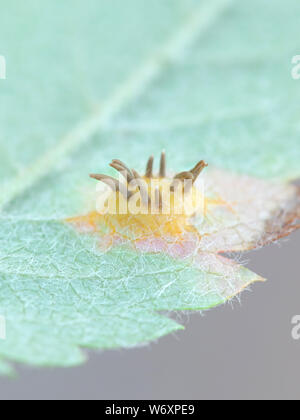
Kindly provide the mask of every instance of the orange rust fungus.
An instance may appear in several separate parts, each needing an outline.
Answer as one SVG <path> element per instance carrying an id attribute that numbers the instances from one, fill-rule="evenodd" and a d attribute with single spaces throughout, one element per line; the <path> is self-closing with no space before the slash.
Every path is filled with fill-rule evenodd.
<path id="1" fill-rule="evenodd" d="M 172 178 L 166 177 L 166 159 L 164 151 L 161 156 L 159 172 L 157 176 L 153 175 L 153 155 L 147 162 L 145 175 L 141 176 L 135 170 L 131 169 L 120 160 L 114 159 L 110 166 L 121 174 L 120 180 L 101 174 L 93 174 L 89 176 L 109 186 L 111 191 L 95 212 L 86 215 L 68 219 L 67 222 L 74 224 L 81 230 L 101 233 L 105 236 L 116 237 L 126 240 L 143 241 L 151 238 L 172 239 L 178 242 L 191 233 L 196 235 L 199 240 L 201 236 L 191 222 L 192 218 L 200 214 L 205 215 L 208 205 L 227 205 L 221 200 L 210 200 L 205 198 L 199 189 L 195 186 L 195 182 L 207 164 L 202 160 L 195 165 L 191 170 L 179 173 Z"/>

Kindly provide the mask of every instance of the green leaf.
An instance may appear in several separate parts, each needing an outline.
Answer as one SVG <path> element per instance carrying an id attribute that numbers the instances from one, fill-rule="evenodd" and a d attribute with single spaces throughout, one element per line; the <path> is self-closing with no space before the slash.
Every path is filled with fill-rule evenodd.
<path id="1" fill-rule="evenodd" d="M 0 315 L 6 318 L 6 340 L 0 340 L 0 373 L 11 374 L 8 360 L 43 366 L 71 366 L 85 360 L 80 348 L 128 347 L 147 342 L 183 327 L 165 314 L 175 310 L 202 310 L 224 303 L 252 283 L 263 279 L 231 260 L 218 254 L 222 251 L 241 251 L 266 243 L 290 232 L 299 213 L 298 189 L 282 182 L 299 176 L 299 82 L 291 78 L 291 59 L 297 52 L 299 2 L 295 0 L 241 2 L 226 0 L 96 0 L 43 1 L 29 0 L 25 4 L 12 0 L 8 3 L 0 0 L 0 52 L 7 60 L 7 80 L 0 80 Z M 107 171 L 107 163 L 113 158 L 121 158 L 139 169 L 143 168 L 148 155 L 158 153 L 163 148 L 167 149 L 170 170 L 181 171 L 193 166 L 197 160 L 204 159 L 213 167 L 203 176 L 208 196 L 219 196 L 235 206 L 233 212 L 217 207 L 198 227 L 201 239 L 189 254 L 179 257 L 174 254 L 174 247 L 159 249 L 152 243 L 144 249 L 125 243 L 105 252 L 100 248 L 101 238 L 96 234 L 82 234 L 65 222 L 65 218 L 87 214 L 95 207 L 95 185 L 88 177 L 89 172 Z"/>
<path id="2" fill-rule="evenodd" d="M 1 343 L 1 355 L 14 360 L 35 364 L 50 365 L 71 365 L 82 361 L 82 356 L 76 346 L 109 348 L 123 346 L 131 346 L 148 341 L 180 328 L 175 322 L 156 313 L 158 311 L 168 311 L 176 309 L 204 309 L 225 302 L 229 295 L 233 295 L 253 281 L 260 280 L 258 276 L 224 258 L 210 255 L 206 256 L 207 263 L 214 263 L 215 272 L 204 272 L 192 266 L 189 262 L 174 259 L 167 256 L 133 252 L 126 247 L 116 248 L 102 255 L 95 243 L 88 237 L 76 235 L 72 229 L 55 222 L 22 221 L 9 223 L 5 221 L 0 225 L 5 239 L 1 243 L 1 289 L 0 294 L 1 310 L 7 321 L 7 339 Z M 215 262 L 210 259 L 218 259 L 219 268 Z"/>

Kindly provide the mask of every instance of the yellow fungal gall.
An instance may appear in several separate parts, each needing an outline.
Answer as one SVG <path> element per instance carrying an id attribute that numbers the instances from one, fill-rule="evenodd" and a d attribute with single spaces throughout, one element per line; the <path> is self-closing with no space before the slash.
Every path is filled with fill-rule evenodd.
<path id="1" fill-rule="evenodd" d="M 205 216 L 208 205 L 223 205 L 222 200 L 205 200 L 204 192 L 195 185 L 196 180 L 207 165 L 202 159 L 189 171 L 181 172 L 172 177 L 168 177 L 166 171 L 166 159 L 164 151 L 161 155 L 158 175 L 154 175 L 153 168 L 154 159 L 151 155 L 147 163 L 145 174 L 141 175 L 135 170 L 130 168 L 120 160 L 114 159 L 109 165 L 119 173 L 119 179 L 102 174 L 91 174 L 90 177 L 109 187 L 107 192 L 102 191 L 97 201 L 97 210 L 87 215 L 67 220 L 78 228 L 101 234 L 103 248 L 128 240 L 136 246 L 151 251 L 163 251 L 167 245 L 185 243 L 191 239 L 199 241 L 200 236 L 192 221 Z"/>

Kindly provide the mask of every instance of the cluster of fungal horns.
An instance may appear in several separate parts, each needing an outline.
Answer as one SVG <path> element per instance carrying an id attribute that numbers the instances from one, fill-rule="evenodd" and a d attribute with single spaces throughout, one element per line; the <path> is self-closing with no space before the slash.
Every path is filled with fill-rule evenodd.
<path id="1" fill-rule="evenodd" d="M 114 191 L 119 192 L 128 200 L 135 194 L 137 187 L 140 193 L 142 202 L 146 205 L 151 205 L 151 199 L 148 193 L 147 185 L 151 179 L 162 180 L 166 180 L 166 159 L 165 152 L 161 152 L 159 173 L 157 176 L 153 175 L 153 166 L 154 158 L 152 155 L 148 160 L 146 167 L 145 175 L 141 176 L 135 169 L 129 169 L 127 165 L 118 159 L 114 159 L 110 164 L 110 166 L 122 174 L 127 184 L 125 184 L 114 178 L 103 174 L 90 174 L 90 177 L 106 184 Z M 207 165 L 202 159 L 191 170 L 178 173 L 170 181 L 170 189 L 172 193 L 178 185 L 184 185 L 185 181 L 190 181 L 187 188 L 190 189 L 200 174 Z M 155 192 L 155 200 L 161 208 L 162 199 L 159 187 L 156 187 Z M 135 191 L 131 190 L 133 186 Z"/>

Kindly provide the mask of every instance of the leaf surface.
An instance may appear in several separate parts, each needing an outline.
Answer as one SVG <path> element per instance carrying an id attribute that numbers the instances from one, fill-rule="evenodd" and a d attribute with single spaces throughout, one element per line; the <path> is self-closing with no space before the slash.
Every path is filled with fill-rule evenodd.
<path id="1" fill-rule="evenodd" d="M 256 247 L 288 233 L 296 227 L 299 214 L 299 191 L 284 181 L 299 177 L 299 83 L 291 78 L 291 59 L 297 52 L 299 1 L 254 1 L 250 3 L 224 0 L 156 0 L 46 1 L 28 0 L 24 5 L 12 0 L 1 7 L 0 26 L 0 51 L 7 59 L 7 79 L 0 82 L 0 314 L 6 318 L 7 338 L 0 341 L 0 373 L 10 374 L 9 360 L 41 366 L 71 366 L 85 360 L 80 348 L 103 348 L 126 347 L 148 342 L 183 327 L 166 315 L 171 311 L 207 309 L 227 301 L 252 283 L 263 279 L 232 260 L 218 254 L 224 251 L 240 251 Z M 88 214 L 95 206 L 95 186 L 88 176 L 89 172 L 100 171 L 113 175 L 106 165 L 113 158 L 121 158 L 141 171 L 149 154 L 159 153 L 163 147 L 167 149 L 169 167 L 174 171 L 184 170 L 204 158 L 212 167 L 203 175 L 207 196 L 220 197 L 229 205 L 212 209 L 197 229 L 201 237 L 178 253 L 174 245 L 152 243 L 137 247 L 125 243 L 103 252 L 98 235 L 81 233 L 65 222 L 66 218 Z"/>

